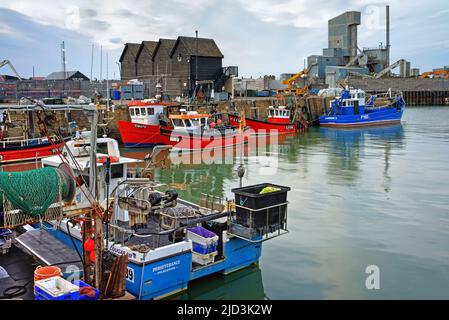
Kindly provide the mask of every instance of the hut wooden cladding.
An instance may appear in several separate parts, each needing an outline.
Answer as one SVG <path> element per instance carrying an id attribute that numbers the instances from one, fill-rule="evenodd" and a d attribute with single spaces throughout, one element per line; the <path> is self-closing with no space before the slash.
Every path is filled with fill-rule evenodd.
<path id="1" fill-rule="evenodd" d="M 221 71 L 223 55 L 213 39 L 189 37 L 184 37 L 180 36 L 176 40 L 172 39 L 161 39 L 158 41 L 144 41 L 140 44 L 136 43 L 126 43 L 120 58 L 121 68 L 121 80 L 139 79 L 143 80 L 148 79 L 152 79 L 154 76 L 161 75 L 177 78 L 178 82 L 190 83 L 195 80 L 196 74 L 198 74 L 198 80 L 215 80 L 218 72 Z M 195 64 L 196 56 L 198 56 L 198 68 Z"/>

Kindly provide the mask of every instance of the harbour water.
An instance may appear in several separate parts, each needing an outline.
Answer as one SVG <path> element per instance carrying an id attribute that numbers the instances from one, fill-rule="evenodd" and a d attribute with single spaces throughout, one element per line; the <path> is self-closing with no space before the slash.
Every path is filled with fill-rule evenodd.
<path id="1" fill-rule="evenodd" d="M 268 146 L 257 158 L 246 153 L 241 157 L 230 150 L 225 164 L 174 164 L 171 169 L 156 169 L 155 179 L 177 189 L 181 197 L 198 203 L 203 192 L 216 196 L 232 198 L 231 188 L 238 187 L 237 166 L 243 161 L 246 168 L 243 185 L 267 182 L 290 186 L 288 220 L 289 234 L 264 243 L 260 264 L 225 277 L 215 275 L 189 283 L 189 290 L 177 298 L 184 299 L 415 299 L 449 299 L 449 125 L 449 107 L 408 107 L 403 117 L 402 125 L 398 126 L 350 130 L 312 128 L 306 133 L 280 139 L 278 147 Z M 378 266 L 380 275 L 380 290 L 367 290 L 366 285 L 366 267 Z M 1 170 L 16 171 L 33 169 L 38 163 L 6 165 Z M 142 159 L 150 150 L 122 149 L 122 155 Z"/>
<path id="2" fill-rule="evenodd" d="M 243 156 L 246 168 L 243 184 L 248 185 L 267 181 L 292 187 L 289 196 L 289 234 L 264 243 L 262 259 L 259 266 L 223 279 L 217 276 L 194 283 L 182 298 L 301 299 L 393 299 L 398 298 L 449 299 L 449 125 L 449 107 L 426 107 L 407 108 L 400 126 L 351 130 L 312 128 L 305 134 L 289 137 L 279 143 L 279 148 L 271 148 L 271 160 L 257 161 L 252 157 Z M 156 170 L 156 179 L 177 189 L 182 197 L 192 201 L 199 201 L 202 192 L 221 197 L 232 197 L 230 189 L 239 185 L 236 169 L 240 162 L 240 155 L 235 155 L 232 164 L 176 164 L 171 170 Z M 379 268 L 380 289 L 368 290 L 366 286 L 366 268 L 373 265 Z M 124 150 L 127 156 L 146 153 Z"/>

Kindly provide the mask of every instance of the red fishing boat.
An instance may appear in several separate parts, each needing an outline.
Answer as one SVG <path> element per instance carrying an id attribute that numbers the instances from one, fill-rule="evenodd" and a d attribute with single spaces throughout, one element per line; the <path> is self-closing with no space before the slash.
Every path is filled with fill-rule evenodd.
<path id="1" fill-rule="evenodd" d="M 128 104 L 131 121 L 119 121 L 118 125 L 122 140 L 126 147 L 152 147 L 156 145 L 169 145 L 173 146 L 173 150 L 189 150 L 194 151 L 230 147 L 246 142 L 248 138 L 248 128 L 242 128 L 241 130 L 237 126 L 224 126 L 219 118 L 215 123 L 212 116 L 207 114 L 200 114 L 195 111 L 187 111 L 180 106 L 172 103 L 165 103 L 140 101 Z"/>
<path id="2" fill-rule="evenodd" d="M 0 164 L 24 161 L 29 161 L 51 156 L 62 150 L 64 142 L 59 140 L 57 137 L 53 137 L 54 145 L 46 138 L 27 139 L 19 140 L 4 140 L 0 141 Z"/>
<path id="3" fill-rule="evenodd" d="M 262 120 L 248 117 L 245 117 L 246 123 L 255 133 L 260 135 L 263 134 L 271 135 L 276 134 L 283 134 L 296 133 L 301 127 L 306 129 L 307 124 L 302 121 L 301 122 L 295 121 L 296 122 L 291 121 L 291 110 L 283 106 L 276 107 L 271 105 L 268 109 L 268 113 L 266 119 Z M 237 113 L 230 113 L 229 116 L 229 121 L 230 125 L 234 125 L 238 124 L 241 120 L 241 115 Z"/>

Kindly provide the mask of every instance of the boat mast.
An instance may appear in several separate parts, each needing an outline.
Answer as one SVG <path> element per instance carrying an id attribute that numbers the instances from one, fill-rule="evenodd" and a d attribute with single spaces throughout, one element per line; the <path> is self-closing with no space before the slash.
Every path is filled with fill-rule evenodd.
<path id="1" fill-rule="evenodd" d="M 89 188 L 94 198 L 93 202 L 95 207 L 92 211 L 94 222 L 94 230 L 95 252 L 96 258 L 94 264 L 94 269 L 95 287 L 100 290 L 102 283 L 103 273 L 102 260 L 104 243 L 103 226 L 102 218 L 98 213 L 98 209 L 99 189 L 97 175 L 98 174 L 96 149 L 97 147 L 97 133 L 98 111 L 100 104 L 98 101 L 97 105 L 88 110 L 88 114 L 91 121 L 90 147 L 89 184 Z"/>

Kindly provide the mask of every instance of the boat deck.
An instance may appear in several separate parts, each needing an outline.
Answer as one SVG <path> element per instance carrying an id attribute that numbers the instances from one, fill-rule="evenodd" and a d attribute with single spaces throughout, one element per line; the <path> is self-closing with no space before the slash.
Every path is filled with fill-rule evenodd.
<path id="1" fill-rule="evenodd" d="M 34 299 L 33 284 L 34 271 L 39 264 L 32 256 L 26 253 L 13 244 L 8 253 L 0 256 L 0 266 L 5 270 L 7 274 L 2 274 L 2 278 L 0 278 L 0 297 L 2 296 L 5 289 L 14 286 L 25 286 L 26 290 L 22 295 L 15 297 L 15 299 L 32 300 Z"/>
<path id="2" fill-rule="evenodd" d="M 139 228 L 138 234 L 142 236 L 133 236 L 124 244 L 128 246 L 145 245 L 152 249 L 155 249 L 169 245 L 174 243 L 173 239 L 167 235 L 156 235 L 155 233 L 163 232 L 160 226 L 160 221 L 161 217 L 159 214 L 150 216 L 147 221 L 147 225 L 143 228 Z M 179 199 L 175 208 L 168 208 L 163 211 L 166 213 L 170 213 L 178 218 L 178 223 L 182 221 L 184 223 L 192 219 L 193 211 L 195 218 L 203 217 L 198 210 L 198 206 L 185 202 Z M 182 237 L 184 236 L 183 230 L 179 231 L 179 236 Z M 117 239 L 123 239 L 120 235 Z M 213 211 L 208 212 L 212 213 Z"/>

